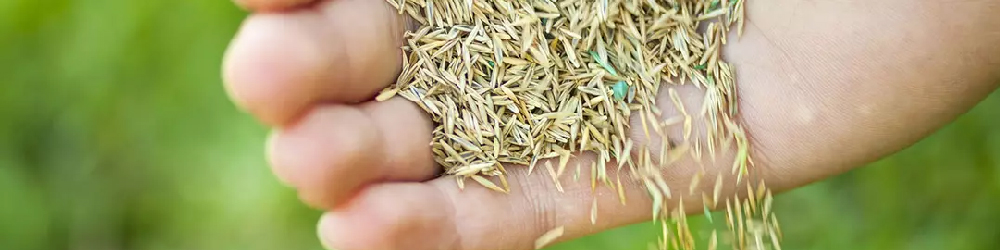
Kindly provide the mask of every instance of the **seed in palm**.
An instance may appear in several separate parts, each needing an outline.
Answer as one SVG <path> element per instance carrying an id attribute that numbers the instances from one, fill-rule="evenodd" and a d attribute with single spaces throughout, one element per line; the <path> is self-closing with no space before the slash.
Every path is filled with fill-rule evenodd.
<path id="1" fill-rule="evenodd" d="M 612 189 L 625 202 L 624 178 L 631 178 L 642 183 L 654 201 L 653 218 L 663 223 L 673 223 L 676 230 L 665 230 L 663 246 L 694 247 L 685 214 L 671 204 L 673 197 L 665 179 L 686 179 L 678 177 L 665 178 L 662 171 L 689 153 L 699 157 L 704 149 L 711 157 L 723 145 L 735 145 L 738 157 L 732 164 L 736 183 L 748 184 L 748 168 L 752 165 L 747 138 L 736 119 L 737 101 L 733 67 L 721 58 L 721 48 L 733 26 L 742 34 L 744 0 L 597 0 L 491 0 L 387 0 L 391 5 L 414 21 L 417 28 L 406 33 L 403 49 L 403 69 L 395 83 L 384 90 L 375 100 L 382 101 L 398 96 L 414 103 L 427 113 L 435 125 L 431 147 L 435 161 L 463 187 L 467 178 L 498 192 L 518 192 L 507 186 L 505 166 L 526 166 L 531 173 L 537 165 L 550 175 L 557 193 L 563 190 L 562 176 L 571 154 L 590 153 L 597 156 L 591 167 L 591 186 L 596 189 L 599 182 Z M 701 112 L 687 112 L 679 97 L 674 88 L 681 85 L 692 85 L 705 90 L 706 96 Z M 680 115 L 664 119 L 656 102 L 659 91 L 667 91 Z M 705 118 L 708 138 L 693 138 L 695 114 Z M 754 217 L 737 213 L 738 225 L 746 225 L 742 218 L 775 222 L 773 213 Z M 760 239 L 760 235 L 744 235 L 744 226 L 732 227 L 739 239 Z M 703 201 L 705 212 L 716 201 L 720 187 L 715 188 L 709 201 Z M 646 140 L 631 137 L 630 129 L 641 129 Z M 631 128 L 630 123 L 637 113 L 642 123 L 641 128 Z M 675 138 L 665 131 L 672 128 L 683 131 L 683 136 Z M 735 204 L 757 205 L 765 202 L 745 202 L 734 199 Z M 618 176 L 609 176 L 608 166 L 617 171 Z M 653 148 L 651 141 L 661 141 L 661 148 Z M 752 232 L 776 232 L 772 227 Z M 742 211 L 771 211 L 748 207 Z M 540 240 L 544 243 L 554 238 L 549 234 Z M 599 205 L 595 202 L 591 211 L 597 211 Z M 752 225 L 773 225 L 777 223 L 758 223 Z M 551 165 L 557 157 L 559 166 Z M 747 247 L 739 243 L 733 247 Z"/>

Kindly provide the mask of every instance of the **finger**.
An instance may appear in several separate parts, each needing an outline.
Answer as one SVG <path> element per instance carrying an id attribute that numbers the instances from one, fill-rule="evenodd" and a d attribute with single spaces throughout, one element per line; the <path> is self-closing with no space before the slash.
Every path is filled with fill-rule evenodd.
<path id="1" fill-rule="evenodd" d="M 308 3 L 319 1 L 317 0 L 235 0 L 236 4 L 245 9 L 255 12 L 260 12 L 279 11 L 286 10 L 307 5 Z"/>
<path id="2" fill-rule="evenodd" d="M 227 89 L 237 105 L 253 114 L 266 124 L 279 126 L 285 125 L 304 112 L 311 105 L 320 102 L 355 103 L 369 99 L 378 91 L 393 81 L 401 66 L 400 48 L 405 20 L 384 1 L 353 0 L 322 1 L 306 9 L 277 14 L 254 14 L 246 21 L 228 50 L 225 58 L 224 75 Z"/>
<path id="3" fill-rule="evenodd" d="M 299 122 L 285 129 L 277 131 L 270 141 L 269 155 L 274 173 L 281 179 L 297 189 L 303 200 L 314 207 L 333 208 L 346 201 L 362 186 L 379 181 L 420 181 L 432 178 L 437 170 L 433 161 L 429 146 L 431 131 L 430 122 L 413 103 L 400 99 L 393 99 L 386 102 L 369 102 L 357 106 L 339 105 L 323 105 L 312 111 Z"/>
<path id="4" fill-rule="evenodd" d="M 412 250 L 433 250 L 456 249 L 458 233 L 455 227 L 455 220 L 446 197 L 433 186 L 425 183 L 386 183 L 373 186 L 364 190 L 354 201 L 341 209 L 327 213 L 321 218 L 317 230 L 322 243 L 327 249 L 354 250 L 380 249 L 385 250 L 401 249 Z"/>

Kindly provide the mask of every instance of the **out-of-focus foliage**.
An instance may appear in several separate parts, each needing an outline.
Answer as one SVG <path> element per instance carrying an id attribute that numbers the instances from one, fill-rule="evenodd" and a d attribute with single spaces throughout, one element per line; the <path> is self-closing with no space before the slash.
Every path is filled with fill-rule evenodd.
<path id="1" fill-rule="evenodd" d="M 265 164 L 262 145 L 267 131 L 231 105 L 222 87 L 220 75 L 221 56 L 244 14 L 226 0 L 5 0 L 0 2 L 0 249 L 21 250 L 64 249 L 118 249 L 141 250 L 184 249 L 320 249 L 314 230 L 319 213 L 302 206 L 291 191 L 278 185 Z M 786 238 L 785 249 L 996 249 L 1000 239 L 1000 98 L 997 94 L 958 121 L 912 148 L 870 166 L 779 196 L 776 201 Z M 643 249 L 657 234 L 654 224 L 639 224 L 556 246 L 552 249 Z"/>

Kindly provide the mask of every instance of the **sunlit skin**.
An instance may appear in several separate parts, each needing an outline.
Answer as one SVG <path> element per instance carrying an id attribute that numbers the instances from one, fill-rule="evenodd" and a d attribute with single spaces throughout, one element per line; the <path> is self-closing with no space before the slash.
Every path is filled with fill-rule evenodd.
<path id="1" fill-rule="evenodd" d="M 504 195 L 472 184 L 460 191 L 452 177 L 440 177 L 428 146 L 432 125 L 422 110 L 405 100 L 371 101 L 378 91 L 392 83 L 401 66 L 399 47 L 406 22 L 383 0 L 239 0 L 237 4 L 251 12 L 226 53 L 223 70 L 225 85 L 236 105 L 275 130 L 265 151 L 278 179 L 297 190 L 303 202 L 327 212 L 318 222 L 318 234 L 325 247 L 342 250 L 441 249 L 487 250 L 533 248 L 534 239 L 559 224 L 567 228 L 563 241 L 650 219 L 650 203 L 643 187 L 632 181 L 625 184 L 629 206 L 621 206 L 612 190 L 600 189 L 592 195 L 589 182 L 564 182 L 565 193 L 556 192 L 549 177 L 543 174 L 526 175 L 526 168 L 509 166 L 512 193 Z M 1000 69 L 1000 1 L 841 1 L 751 0 L 747 2 L 747 22 L 742 39 L 732 39 L 724 50 L 726 59 L 736 66 L 742 120 L 751 139 L 755 168 L 775 191 L 786 191 L 859 167 L 915 143 L 970 109 L 998 87 Z M 663 173 L 672 187 L 685 187 L 698 165 L 684 160 Z M 699 108 L 702 93 L 694 87 L 678 88 L 690 111 Z M 601 207 L 596 225 L 590 225 L 591 203 L 595 196 Z M 667 96 L 661 93 L 660 108 L 675 112 Z M 570 163 L 588 166 L 593 157 L 585 154 Z M 732 162 L 720 160 L 708 169 L 727 170 Z M 731 160 L 732 150 L 727 148 L 718 157 Z M 700 213 L 701 206 L 691 206 L 689 213 Z"/>

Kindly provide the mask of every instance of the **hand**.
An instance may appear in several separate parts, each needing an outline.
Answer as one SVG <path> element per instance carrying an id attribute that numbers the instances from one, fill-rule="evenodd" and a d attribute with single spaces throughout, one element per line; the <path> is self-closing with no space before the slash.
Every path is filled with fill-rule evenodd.
<path id="1" fill-rule="evenodd" d="M 592 195 L 588 182 L 563 181 L 565 193 L 557 193 L 548 174 L 526 175 L 526 168 L 509 166 L 512 193 L 504 195 L 472 184 L 460 191 L 451 177 L 441 177 L 428 149 L 432 124 L 419 108 L 405 100 L 370 101 L 379 90 L 392 83 L 400 69 L 400 45 L 406 21 L 382 0 L 241 0 L 241 4 L 253 12 L 226 53 L 224 75 L 230 95 L 238 105 L 277 130 L 269 142 L 268 154 L 276 176 L 297 190 L 304 202 L 329 212 L 319 222 L 319 235 L 327 247 L 338 249 L 531 249 L 535 238 L 557 225 L 567 226 L 564 240 L 650 219 L 650 203 L 642 187 L 633 182 L 626 183 L 628 206 L 621 206 L 612 190 L 600 188 Z M 737 68 L 741 116 L 751 140 L 756 167 L 774 191 L 788 190 L 857 167 L 908 146 L 972 107 L 997 87 L 1000 58 L 1000 33 L 988 29 L 1000 25 L 999 4 L 984 1 L 952 3 L 941 9 L 937 1 L 885 1 L 854 4 L 841 1 L 750 1 L 747 6 L 748 22 L 742 39 L 732 38 L 724 53 Z M 700 168 L 694 162 L 682 162 L 666 171 L 671 188 L 688 187 L 688 177 Z M 698 110 L 702 94 L 697 88 L 679 88 L 688 110 Z M 728 149 L 710 169 L 728 170 L 732 149 Z M 590 224 L 590 206 L 595 197 L 600 205 L 597 225 Z M 677 112 L 668 100 L 659 102 L 665 111 Z M 593 157 L 586 155 L 575 159 L 588 165 Z M 696 203 L 688 213 L 696 213 L 701 207 Z"/>

